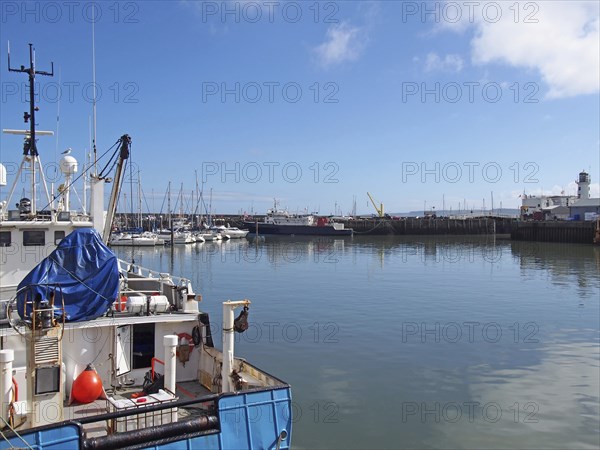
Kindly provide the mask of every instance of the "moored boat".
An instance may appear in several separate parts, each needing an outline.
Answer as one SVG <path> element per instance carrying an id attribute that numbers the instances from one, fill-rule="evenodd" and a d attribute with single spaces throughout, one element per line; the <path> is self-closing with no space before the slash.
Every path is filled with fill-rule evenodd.
<path id="1" fill-rule="evenodd" d="M 158 233 L 158 238 L 164 241 L 164 243 L 168 244 L 172 243 L 177 245 L 182 244 L 191 244 L 196 242 L 195 238 L 191 232 L 177 230 L 172 233 L 168 230 L 163 230 Z"/>
<path id="2" fill-rule="evenodd" d="M 112 234 L 109 240 L 109 244 L 112 246 L 139 246 L 144 247 L 160 245 L 164 245 L 164 240 L 159 239 L 157 235 L 149 232 L 144 232 L 140 234 L 132 234 L 125 232 L 122 233 Z"/>
<path id="3" fill-rule="evenodd" d="M 336 236 L 352 236 L 353 230 L 345 227 L 343 223 L 334 222 L 325 217 L 317 217 L 312 214 L 292 214 L 285 210 L 278 209 L 276 200 L 273 209 L 268 210 L 267 214 L 262 221 L 244 220 L 243 226 L 255 234 L 294 235 L 313 235 Z"/>
<path id="4" fill-rule="evenodd" d="M 188 279 L 148 269 L 118 259 L 105 244 L 109 237 L 132 139 L 124 134 L 117 142 L 115 153 L 107 156 L 117 161 L 114 175 L 93 172 L 91 191 L 91 212 L 73 213 L 64 198 L 70 183 L 60 192 L 65 207 L 59 211 L 46 185 L 36 144 L 34 78 L 33 49 L 30 45 L 30 68 L 13 71 L 29 73 L 30 91 L 30 130 L 10 130 L 25 138 L 23 161 L 5 202 L 0 203 L 1 266 L 0 314 L 0 429 L 3 437 L 0 448 L 73 449 L 128 448 L 290 448 L 292 426 L 290 385 L 234 355 L 234 333 L 247 329 L 250 300 L 223 301 L 223 352 L 214 347 L 208 314 L 199 310 L 199 296 Z M 31 180 L 29 199 L 23 198 L 16 210 L 7 208 L 20 179 Z M 109 203 L 105 212 L 103 190 L 108 177 L 113 180 Z M 40 192 L 46 192 L 45 200 L 37 199 Z M 241 310 L 236 320 L 234 310 Z"/>

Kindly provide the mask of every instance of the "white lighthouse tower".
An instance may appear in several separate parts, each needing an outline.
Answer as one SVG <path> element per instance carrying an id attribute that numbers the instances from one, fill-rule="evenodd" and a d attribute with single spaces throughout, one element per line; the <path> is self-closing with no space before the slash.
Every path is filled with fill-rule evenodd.
<path id="1" fill-rule="evenodd" d="M 589 174 L 584 171 L 579 173 L 579 178 L 576 182 L 578 186 L 578 190 L 577 197 L 579 199 L 590 199 L 590 178 Z"/>

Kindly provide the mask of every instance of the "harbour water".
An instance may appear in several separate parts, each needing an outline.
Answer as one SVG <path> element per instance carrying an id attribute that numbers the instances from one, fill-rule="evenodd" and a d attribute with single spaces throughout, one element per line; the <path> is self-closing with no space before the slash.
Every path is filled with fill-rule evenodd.
<path id="1" fill-rule="evenodd" d="M 220 343 L 221 300 L 250 298 L 250 326 L 245 334 L 237 336 L 236 353 L 290 383 L 293 391 L 294 448 L 598 448 L 600 444 L 600 248 L 589 245 L 519 242 L 483 237 L 356 237 L 343 239 L 286 237 L 199 244 L 169 248 L 116 248 L 117 254 L 157 271 L 168 271 L 189 277 L 204 299 L 201 308 L 210 313 L 215 341 Z"/>

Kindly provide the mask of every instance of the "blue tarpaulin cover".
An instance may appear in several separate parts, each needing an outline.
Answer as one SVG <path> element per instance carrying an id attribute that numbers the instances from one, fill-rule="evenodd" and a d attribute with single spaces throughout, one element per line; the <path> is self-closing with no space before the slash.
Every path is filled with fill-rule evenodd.
<path id="1" fill-rule="evenodd" d="M 54 251 L 31 271 L 18 285 L 17 308 L 20 316 L 24 319 L 25 300 L 32 302 L 39 293 L 44 301 L 48 299 L 51 291 L 55 291 L 54 307 L 61 308 L 64 297 L 66 321 L 76 322 L 95 319 L 105 314 L 118 296 L 119 280 L 118 261 L 114 253 L 105 245 L 97 232 L 93 229 L 80 229 L 72 232 L 62 240 Z M 32 306 L 30 302 L 27 306 L 27 317 L 31 315 Z M 57 309 L 54 316 L 62 317 L 62 312 Z M 30 288 L 21 290 L 24 286 L 30 286 Z"/>

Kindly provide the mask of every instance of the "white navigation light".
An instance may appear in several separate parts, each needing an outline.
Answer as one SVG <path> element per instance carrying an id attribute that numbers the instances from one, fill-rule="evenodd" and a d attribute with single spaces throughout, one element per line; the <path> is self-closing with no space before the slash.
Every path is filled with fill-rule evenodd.
<path id="1" fill-rule="evenodd" d="M 7 173 L 4 165 L 0 163 L 0 186 L 6 186 L 7 183 L 6 178 Z"/>

